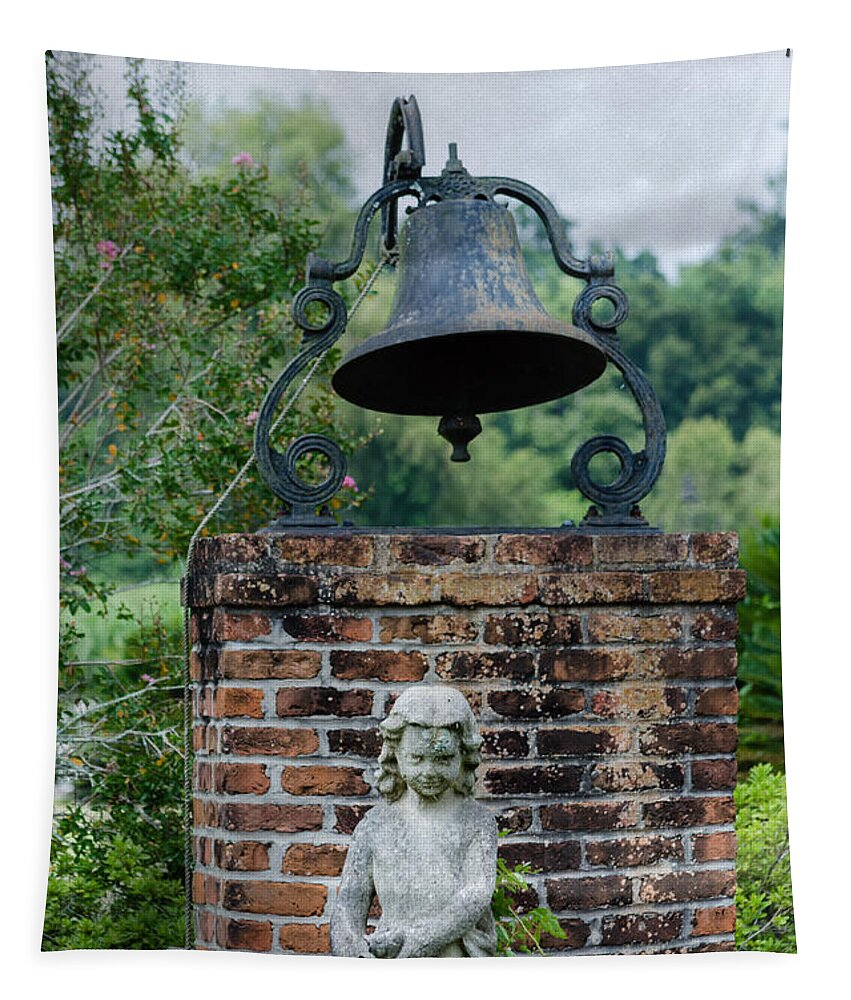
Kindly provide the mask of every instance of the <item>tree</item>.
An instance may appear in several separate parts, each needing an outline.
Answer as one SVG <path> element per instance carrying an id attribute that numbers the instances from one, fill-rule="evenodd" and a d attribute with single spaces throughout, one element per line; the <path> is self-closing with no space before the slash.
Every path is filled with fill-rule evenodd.
<path id="1" fill-rule="evenodd" d="M 285 203 L 270 191 L 267 169 L 239 154 L 219 178 L 195 177 L 180 158 L 179 118 L 152 95 L 140 60 L 127 61 L 127 97 L 136 119 L 135 128 L 106 131 L 92 90 L 88 58 L 48 53 L 47 78 L 53 188 L 60 458 L 60 640 L 58 777 L 70 780 L 84 807 L 67 810 L 56 831 L 45 947 L 163 946 L 162 927 L 173 945 L 181 914 L 155 914 L 145 907 L 147 876 L 173 885 L 162 897 L 169 904 L 182 897 L 182 762 L 180 634 L 164 627 L 155 610 L 140 618 L 108 597 L 132 560 L 175 576 L 190 538 L 201 519 L 249 456 L 254 422 L 267 385 L 300 339 L 290 319 L 289 298 L 303 282 L 305 255 L 316 246 L 316 227 L 296 201 Z M 325 377 L 336 359 L 330 354 L 300 402 L 282 421 L 278 434 L 283 443 L 304 432 L 330 432 L 335 406 Z M 271 519 L 279 505 L 253 471 L 239 483 L 212 530 L 252 530 Z M 91 614 L 119 620 L 118 654 L 91 655 Z M 357 441 L 351 434 L 334 435 L 349 451 Z"/>

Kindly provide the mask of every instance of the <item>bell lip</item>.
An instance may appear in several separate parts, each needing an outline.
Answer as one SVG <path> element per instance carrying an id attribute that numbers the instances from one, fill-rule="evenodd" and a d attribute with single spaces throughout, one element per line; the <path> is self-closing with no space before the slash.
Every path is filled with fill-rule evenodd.
<path id="1" fill-rule="evenodd" d="M 331 378 L 332 386 L 340 397 L 364 409 L 401 415 L 446 416 L 461 410 L 471 413 L 505 412 L 548 402 L 571 395 L 596 381 L 606 370 L 608 358 L 596 340 L 584 330 L 561 323 L 545 316 L 540 326 L 552 325 L 555 329 L 488 328 L 459 331 L 440 335 L 432 333 L 411 334 L 420 324 L 404 324 L 389 328 L 357 345 L 346 357 Z M 498 404 L 470 398 L 468 405 L 459 406 L 449 405 L 439 395 L 439 387 L 427 397 L 398 387 L 391 393 L 375 394 L 374 381 L 362 375 L 362 363 L 368 356 L 373 366 L 376 359 L 406 375 L 417 362 L 417 358 L 405 359 L 406 354 L 417 355 L 417 348 L 452 339 L 462 347 L 471 341 L 491 336 L 520 340 L 518 359 L 523 360 L 524 339 L 533 337 L 537 347 L 571 346 L 574 353 L 578 347 L 583 374 L 555 381 L 551 379 L 548 389 L 540 386 L 538 392 L 518 391 L 519 380 L 513 386 L 513 391 L 504 391 Z M 575 369 L 576 353 L 568 369 Z M 398 333 L 401 329 L 407 333 L 401 341 Z M 505 362 L 510 365 L 512 355 L 509 351 Z M 557 349 L 549 360 L 554 361 Z"/>

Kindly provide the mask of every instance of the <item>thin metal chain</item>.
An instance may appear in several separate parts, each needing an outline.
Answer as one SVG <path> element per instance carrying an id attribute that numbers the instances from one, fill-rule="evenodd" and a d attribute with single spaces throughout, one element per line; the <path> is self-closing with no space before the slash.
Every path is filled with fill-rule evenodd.
<path id="1" fill-rule="evenodd" d="M 193 765 L 193 725 L 192 686 L 190 660 L 191 649 L 190 636 L 190 611 L 184 593 L 183 638 L 184 668 L 184 866 L 185 922 L 184 947 L 190 951 L 193 947 L 193 906 L 192 899 L 193 851 L 192 777 Z M 220 509 L 255 462 L 254 451 L 199 523 L 190 539 L 186 556 L 184 580 L 186 580 L 192 561 L 197 540 L 203 530 Z M 304 378 L 274 422 L 270 431 L 270 435 L 279 425 L 302 393 L 327 353 L 330 346 L 315 359 Z M 385 253 L 379 265 L 369 278 L 348 313 L 349 319 L 353 316 L 383 270 L 391 261 L 390 255 Z"/>

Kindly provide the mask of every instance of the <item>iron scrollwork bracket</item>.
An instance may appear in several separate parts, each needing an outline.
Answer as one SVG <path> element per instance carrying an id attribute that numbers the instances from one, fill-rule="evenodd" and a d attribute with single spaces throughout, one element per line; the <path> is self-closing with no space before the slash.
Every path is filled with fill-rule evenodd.
<path id="1" fill-rule="evenodd" d="M 413 194 L 421 203 L 424 193 L 418 179 L 425 161 L 422 127 L 416 99 L 396 99 L 391 110 L 385 150 L 384 185 L 362 206 L 354 228 L 350 254 L 346 261 L 336 263 L 310 253 L 307 260 L 307 283 L 293 299 L 292 313 L 294 321 L 303 333 L 303 349 L 284 369 L 267 392 L 255 426 L 254 449 L 257 464 L 266 485 L 290 507 L 265 530 L 274 532 L 297 526 L 329 526 L 337 524 L 327 505 L 341 487 L 346 474 L 345 458 L 338 444 L 324 435 L 314 434 L 303 435 L 292 442 L 283 454 L 272 447 L 270 439 L 277 408 L 288 388 L 309 363 L 324 354 L 344 333 L 348 319 L 345 303 L 331 285 L 352 276 L 361 265 L 366 250 L 369 225 L 377 211 L 382 214 L 382 246 L 385 257 L 393 263 L 396 243 L 398 199 Z M 322 454 L 329 462 L 329 470 L 323 483 L 311 484 L 301 480 L 296 464 L 306 454 Z M 326 318 L 318 324 L 307 318 L 310 305 L 321 305 L 327 312 Z M 401 149 L 406 134 L 409 149 Z"/>
<path id="2" fill-rule="evenodd" d="M 609 361 L 620 371 L 641 412 L 645 438 L 644 448 L 635 453 L 619 436 L 598 435 L 581 445 L 572 456 L 571 469 L 574 485 L 592 504 L 582 523 L 583 527 L 648 527 L 638 504 L 650 492 L 661 472 L 666 454 L 666 425 L 658 398 L 643 371 L 623 353 L 618 338 L 618 328 L 627 318 L 629 309 L 627 295 L 614 281 L 614 259 L 611 253 L 593 254 L 583 261 L 572 254 L 556 209 L 544 195 L 529 185 L 507 178 L 482 178 L 492 194 L 502 194 L 517 199 L 535 211 L 545 228 L 556 263 L 563 272 L 587 282 L 573 305 L 572 323 L 592 336 Z M 600 453 L 614 454 L 620 464 L 619 472 L 613 482 L 599 485 L 590 475 L 590 461 Z M 608 301 L 613 308 L 612 314 L 605 319 L 593 317 L 592 308 L 600 299 Z"/>

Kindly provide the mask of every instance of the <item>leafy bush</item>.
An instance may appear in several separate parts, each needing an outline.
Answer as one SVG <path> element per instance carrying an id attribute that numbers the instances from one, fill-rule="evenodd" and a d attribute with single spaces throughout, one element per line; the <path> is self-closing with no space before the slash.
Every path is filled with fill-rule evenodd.
<path id="1" fill-rule="evenodd" d="M 166 627 L 156 612 L 133 622 L 120 661 L 65 661 L 63 668 L 57 743 L 57 776 L 73 787 L 76 802 L 61 813 L 54 829 L 43 941 L 43 949 L 98 948 L 150 949 L 182 946 L 184 917 L 182 672 L 179 632 Z"/>
<path id="2" fill-rule="evenodd" d="M 774 770 L 770 764 L 758 764 L 752 768 L 746 781 L 738 783 L 735 792 L 737 811 L 737 885 L 736 900 L 737 912 L 736 943 L 739 950 L 795 953 L 796 949 L 792 893 L 785 775 Z"/>
<path id="3" fill-rule="evenodd" d="M 757 762 L 768 762 L 782 768 L 784 759 L 781 660 L 780 571 L 780 529 L 777 519 L 765 519 L 761 531 L 746 535 L 743 539 L 741 562 L 747 573 L 747 597 L 739 607 L 740 635 L 738 644 L 740 697 L 739 716 L 740 740 L 738 757 L 740 766 L 747 767 Z"/>
<path id="4" fill-rule="evenodd" d="M 566 935 L 553 913 L 546 907 L 540 906 L 523 912 L 518 897 L 530 888 L 525 876 L 534 872 L 529 863 L 520 863 L 510 869 L 501 857 L 497 862 L 497 882 L 491 905 L 496 923 L 497 937 L 497 955 L 501 957 L 512 956 L 516 952 L 544 954 L 540 939 L 546 934 L 559 939 L 565 939 Z"/>

